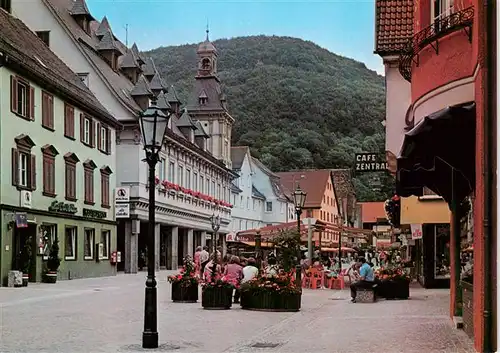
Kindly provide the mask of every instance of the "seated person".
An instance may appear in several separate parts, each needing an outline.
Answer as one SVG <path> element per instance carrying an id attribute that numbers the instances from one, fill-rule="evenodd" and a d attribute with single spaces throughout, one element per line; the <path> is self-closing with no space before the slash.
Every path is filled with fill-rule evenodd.
<path id="1" fill-rule="evenodd" d="M 374 286 L 374 272 L 372 267 L 367 263 L 365 258 L 360 258 L 361 266 L 359 272 L 359 279 L 350 285 L 351 293 L 351 302 L 355 303 L 356 301 L 357 289 L 372 289 Z"/>
<path id="2" fill-rule="evenodd" d="M 270 277 L 277 276 L 279 272 L 279 266 L 277 265 L 277 261 L 275 257 L 273 256 L 269 256 L 268 261 L 268 266 L 265 267 L 264 272 L 266 276 Z"/>

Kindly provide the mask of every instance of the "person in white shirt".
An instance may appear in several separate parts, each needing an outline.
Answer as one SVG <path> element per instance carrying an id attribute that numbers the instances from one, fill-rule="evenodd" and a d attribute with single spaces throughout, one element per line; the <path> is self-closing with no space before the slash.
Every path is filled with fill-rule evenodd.
<path id="1" fill-rule="evenodd" d="M 242 284 L 249 281 L 253 279 L 258 276 L 259 271 L 257 267 L 256 266 L 256 261 L 254 258 L 250 257 L 247 261 L 247 266 L 244 267 L 242 271 L 243 273 L 243 278 L 241 281 Z"/>
<path id="2" fill-rule="evenodd" d="M 202 273 L 203 275 L 206 264 L 210 261 L 210 256 L 208 251 L 208 247 L 206 246 L 204 246 L 202 251 L 201 252 L 199 257 L 199 261 L 201 266 L 201 275 Z"/>

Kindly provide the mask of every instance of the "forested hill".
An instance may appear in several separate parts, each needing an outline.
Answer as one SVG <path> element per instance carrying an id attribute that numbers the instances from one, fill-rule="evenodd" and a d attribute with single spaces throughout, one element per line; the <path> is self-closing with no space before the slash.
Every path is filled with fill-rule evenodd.
<path id="1" fill-rule="evenodd" d="M 250 145 L 253 154 L 274 171 L 284 171 L 306 168 L 335 168 L 352 167 L 355 152 L 384 151 L 384 131 L 381 123 L 385 115 L 384 78 L 357 61 L 337 55 L 310 42 L 295 38 L 272 36 L 251 36 L 213 41 L 219 52 L 218 73 L 223 83 L 230 112 L 236 120 L 233 130 L 233 145 Z M 162 47 L 146 53 L 154 58 L 157 67 L 165 80 L 170 84 L 174 84 L 181 99 L 187 101 L 197 68 L 196 44 L 171 47 Z M 356 179 L 358 199 L 365 200 L 385 199 L 387 181 L 383 177 L 381 191 L 372 179 L 373 175 L 368 175 Z"/>

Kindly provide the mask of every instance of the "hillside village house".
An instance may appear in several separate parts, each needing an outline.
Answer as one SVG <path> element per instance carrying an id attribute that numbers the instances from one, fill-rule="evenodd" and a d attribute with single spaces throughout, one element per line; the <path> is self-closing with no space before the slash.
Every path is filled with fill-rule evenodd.
<path id="1" fill-rule="evenodd" d="M 433 218 L 433 222 L 445 222 L 451 225 L 422 226 L 423 274 L 428 273 L 435 284 L 438 280 L 447 281 L 450 288 L 450 316 L 459 321 L 461 316 L 465 332 L 471 337 L 478 352 L 492 352 L 497 350 L 497 309 L 495 300 L 497 293 L 497 247 L 495 181 L 496 162 L 494 152 L 496 141 L 496 52 L 497 48 L 495 2 L 491 1 L 376 0 L 376 52 L 385 59 L 387 71 L 387 122 L 388 160 L 397 176 L 397 190 L 399 195 L 408 198 L 412 210 Z M 473 278 L 462 277 L 462 255 L 473 256 Z M 406 221 L 424 223 L 423 219 L 414 217 Z M 435 212 L 440 202 L 443 212 Z M 405 220 L 403 203 L 401 222 Z M 444 201 L 435 198 L 437 193 Z M 444 202 L 448 209 L 444 213 Z"/>
<path id="2" fill-rule="evenodd" d="M 233 205 L 231 229 L 234 233 L 245 230 L 261 228 L 265 226 L 289 222 L 293 220 L 295 216 L 293 203 L 288 196 L 279 191 L 281 182 L 272 172 L 256 159 L 252 157 L 248 146 L 236 146 L 231 148 L 231 158 L 233 171 L 238 174 L 238 178 L 234 180 L 231 191 L 231 201 Z"/>
<path id="3" fill-rule="evenodd" d="M 70 68 L 75 71 L 108 111 L 124 125 L 117 135 L 117 155 L 116 186 L 128 188 L 130 194 L 129 213 L 125 212 L 119 220 L 117 249 L 121 252 L 122 262 L 118 268 L 133 273 L 137 271 L 148 251 L 155 251 L 158 267 L 177 268 L 181 263 L 184 255 L 193 253 L 195 246 L 206 244 L 207 232 L 212 232 L 210 218 L 213 214 L 221 216 L 220 234 L 228 234 L 229 230 L 231 207 L 229 198 L 231 181 L 235 176 L 231 170 L 229 154 L 231 131 L 233 119 L 229 114 L 217 74 L 217 51 L 207 37 L 197 50 L 199 63 L 192 96 L 187 105 L 188 111 L 181 109 L 181 103 L 172 86 L 167 86 L 160 76 L 152 60 L 143 56 L 135 44 L 128 48 L 115 37 L 106 18 L 99 22 L 92 16 L 83 0 L 36 0 L 13 2 L 14 13 L 42 38 L 46 43 Z M 154 186 L 147 185 L 147 172 L 138 123 L 139 114 L 146 109 L 153 95 L 157 95 L 157 105 L 166 112 L 172 112 L 158 171 L 158 183 Z M 146 249 L 148 200 L 148 187 L 158 187 L 156 202 L 156 245 L 154 250 Z"/>
<path id="4" fill-rule="evenodd" d="M 0 10 L 0 116 L 0 142 L 2 149 L 0 207 L 1 211 L 0 258 L 0 279 L 4 286 L 9 270 L 18 270 L 29 273 L 31 281 L 40 281 L 51 243 L 58 237 L 61 261 L 58 278 L 65 279 L 113 275 L 117 269 L 110 262 L 110 253 L 116 249 L 116 225 L 114 219 L 114 207 L 111 193 L 115 184 L 116 160 L 115 132 L 119 124 L 101 104 L 75 73 L 70 70 L 24 23 L 10 15 L 5 8 Z"/>

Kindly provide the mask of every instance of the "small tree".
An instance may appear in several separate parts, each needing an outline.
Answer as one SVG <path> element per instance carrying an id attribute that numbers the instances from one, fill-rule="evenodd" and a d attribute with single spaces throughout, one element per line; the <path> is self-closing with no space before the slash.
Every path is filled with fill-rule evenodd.
<path id="1" fill-rule="evenodd" d="M 53 272 L 57 272 L 61 262 L 61 258 L 59 258 L 59 244 L 58 237 L 56 236 L 53 243 L 52 244 L 47 262 L 47 267 L 48 271 Z"/>
<path id="2" fill-rule="evenodd" d="M 279 235 L 275 237 L 271 240 L 278 249 L 278 261 L 285 271 L 289 271 L 293 269 L 296 264 L 296 259 L 299 253 L 300 249 L 300 235 L 298 231 L 294 230 L 288 230 L 286 231 L 280 231 Z"/>

